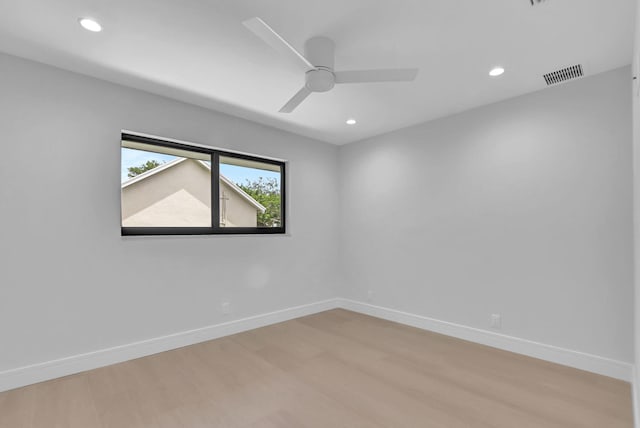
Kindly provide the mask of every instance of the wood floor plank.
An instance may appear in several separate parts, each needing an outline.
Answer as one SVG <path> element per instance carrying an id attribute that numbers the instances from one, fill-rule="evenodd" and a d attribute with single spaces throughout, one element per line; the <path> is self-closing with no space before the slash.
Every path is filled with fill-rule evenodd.
<path id="1" fill-rule="evenodd" d="M 296 370 L 296 376 L 306 383 L 344 403 L 363 418 L 368 418 L 372 421 L 377 421 L 384 427 L 417 427 L 429 422 L 434 426 L 452 427 L 456 426 L 476 426 L 480 428 L 486 426 L 477 421 L 472 420 L 467 414 L 448 413 L 445 409 L 440 408 L 438 403 L 423 401 L 418 398 L 407 394 L 392 385 L 386 383 L 378 377 L 367 374 L 357 370 L 332 355 L 327 354 Z"/>
<path id="2" fill-rule="evenodd" d="M 80 427 L 85 428 L 170 428 L 179 427 L 264 428 L 387 427 L 560 428 L 585 427 L 627 428 L 633 426 L 630 385 L 625 382 L 343 310 L 333 310 L 219 339 L 6 392 L 0 394 L 0 428 Z"/>
<path id="3" fill-rule="evenodd" d="M 39 386 L 35 385 L 0 393 L 0 428 L 28 428 L 32 426 L 36 392 Z"/>
<path id="4" fill-rule="evenodd" d="M 37 389 L 34 404 L 34 412 L 32 426 L 39 428 L 81 428 L 95 426 L 100 426 L 94 403 L 91 397 L 86 374 L 79 374 L 58 379 L 44 383 Z"/>

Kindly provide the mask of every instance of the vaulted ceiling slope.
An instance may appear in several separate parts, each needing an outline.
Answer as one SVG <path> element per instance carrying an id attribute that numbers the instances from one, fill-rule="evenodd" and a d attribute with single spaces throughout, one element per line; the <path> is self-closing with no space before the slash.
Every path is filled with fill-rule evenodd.
<path id="1" fill-rule="evenodd" d="M 352 0 L 180 0 L 5 0 L 0 3 L 0 51 L 182 100 L 332 143 L 343 144 L 547 87 L 542 75 L 575 64 L 583 64 L 586 77 L 631 63 L 634 0 L 545 0 L 532 6 L 531 0 L 396 0 L 392 1 Z M 335 68 L 342 70 L 385 68 L 420 68 L 416 81 L 408 83 L 377 83 L 338 85 L 330 92 L 313 94 L 291 114 L 278 113 L 279 108 L 304 85 L 304 73 L 241 24 L 251 17 L 260 17 L 302 53 L 305 41 L 314 36 L 330 37 L 335 43 Z M 95 17 L 105 28 L 99 33 L 90 33 L 78 26 L 78 17 Z M 490 78 L 487 71 L 498 64 L 507 70 L 501 77 Z M 356 118 L 357 125 L 345 125 L 347 118 Z"/>

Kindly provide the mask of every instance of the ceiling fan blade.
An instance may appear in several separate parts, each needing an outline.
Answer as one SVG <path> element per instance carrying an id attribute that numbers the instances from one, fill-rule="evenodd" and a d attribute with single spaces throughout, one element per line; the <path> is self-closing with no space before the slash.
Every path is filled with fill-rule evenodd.
<path id="1" fill-rule="evenodd" d="M 285 113 L 290 113 L 302 103 L 312 92 L 305 86 L 296 93 L 278 112 Z"/>
<path id="2" fill-rule="evenodd" d="M 306 71 L 316 69 L 310 62 L 283 38 L 261 19 L 256 17 L 243 21 L 243 25 L 246 27 L 274 49 L 282 53 L 288 57 L 299 66 L 303 68 Z"/>
<path id="3" fill-rule="evenodd" d="M 342 71 L 334 72 L 335 78 L 335 83 L 357 83 L 380 82 L 392 82 L 413 81 L 416 77 L 419 70 L 417 69 L 381 69 L 379 70 L 364 70 Z"/>

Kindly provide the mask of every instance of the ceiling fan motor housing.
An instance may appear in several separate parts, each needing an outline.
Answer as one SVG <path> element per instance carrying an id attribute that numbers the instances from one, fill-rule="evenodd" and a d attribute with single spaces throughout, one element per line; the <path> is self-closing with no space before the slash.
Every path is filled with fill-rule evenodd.
<path id="1" fill-rule="evenodd" d="M 305 85 L 310 91 L 315 92 L 326 92 L 330 90 L 334 87 L 335 83 L 335 77 L 332 71 L 323 67 L 318 67 L 317 69 L 308 71 L 306 74 L 306 81 Z"/>
<path id="2" fill-rule="evenodd" d="M 325 92 L 331 90 L 335 84 L 335 77 L 333 73 L 334 63 L 334 55 L 335 47 L 334 43 L 331 39 L 324 37 L 312 37 L 305 44 L 305 56 L 316 69 L 310 70 L 306 73 L 306 88 L 313 92 Z"/>

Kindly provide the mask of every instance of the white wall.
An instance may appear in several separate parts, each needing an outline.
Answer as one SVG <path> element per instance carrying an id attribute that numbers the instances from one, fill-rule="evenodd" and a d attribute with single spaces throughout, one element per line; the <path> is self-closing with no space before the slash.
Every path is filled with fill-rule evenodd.
<path id="1" fill-rule="evenodd" d="M 634 339 L 635 349 L 635 410 L 636 426 L 640 428 L 640 331 L 640 68 L 640 0 L 636 2 L 636 18 L 633 63 L 633 75 L 636 76 L 632 90 L 633 108 L 633 136 L 634 182 L 633 198 L 634 202 L 634 238 L 635 293 L 634 305 L 635 321 Z"/>
<path id="2" fill-rule="evenodd" d="M 373 304 L 488 330 L 490 313 L 502 313 L 504 334 L 632 363 L 633 359 L 632 331 L 633 321 L 631 109 L 629 67 L 610 72 L 341 147 L 340 154 L 342 271 L 345 278 L 344 297 L 366 301 L 368 290 L 374 291 Z"/>
<path id="3" fill-rule="evenodd" d="M 336 296 L 337 147 L 153 95 L 0 54 L 0 128 L 3 142 L 0 157 L 0 189 L 2 233 L 0 237 L 0 371 L 186 330 L 329 298 Z M 120 132 L 121 128 L 289 160 L 289 196 L 294 202 L 288 210 L 290 236 L 235 236 L 124 238 L 120 237 Z M 235 312 L 226 318 L 220 311 L 221 301 L 229 299 Z"/>

